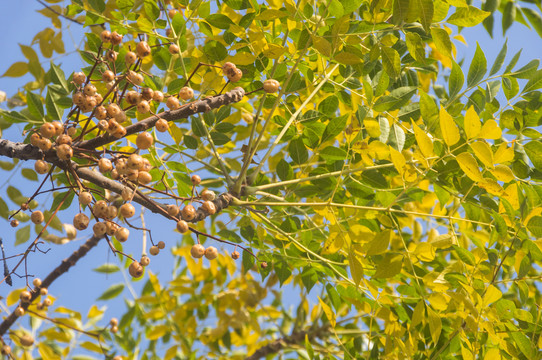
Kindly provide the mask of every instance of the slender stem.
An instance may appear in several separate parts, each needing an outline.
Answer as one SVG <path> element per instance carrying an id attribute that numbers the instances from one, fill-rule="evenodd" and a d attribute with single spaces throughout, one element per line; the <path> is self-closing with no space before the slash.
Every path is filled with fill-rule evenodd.
<path id="1" fill-rule="evenodd" d="M 339 65 L 337 63 L 330 71 L 324 75 L 324 77 L 299 108 L 297 110 L 290 118 L 274 141 L 269 148 L 267 152 L 262 159 L 252 175 L 250 180 L 253 180 L 257 175 L 261 169 L 261 168 L 266 162 L 268 158 L 272 155 L 275 148 L 279 143 L 282 138 L 288 130 L 292 124 L 311 101 L 314 96 L 318 93 L 321 88 L 329 79 L 333 72 L 337 69 Z M 257 144 L 259 141 L 265 132 L 262 131 L 258 139 Z M 256 147 L 253 149 L 256 150 Z"/>

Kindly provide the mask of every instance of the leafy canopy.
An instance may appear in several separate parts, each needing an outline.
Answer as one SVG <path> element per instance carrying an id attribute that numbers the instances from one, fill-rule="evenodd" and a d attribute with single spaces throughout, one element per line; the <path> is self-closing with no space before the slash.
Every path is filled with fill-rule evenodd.
<path id="1" fill-rule="evenodd" d="M 19 188 L 12 179 L 0 199 L 0 217 L 21 222 L 17 228 L 6 230 L 33 251 L 39 239 L 62 244 L 72 238 L 70 220 L 80 210 L 92 218 L 90 210 L 102 198 L 115 207 L 123 203 L 123 187 L 139 188 L 132 200 L 155 213 L 143 212 L 145 220 L 114 220 L 131 231 L 132 240 L 122 245 L 117 234 L 107 238 L 119 257 L 95 269 L 101 273 L 123 272 L 137 259 L 142 237 L 145 255 L 158 228 L 175 229 L 175 223 L 162 206 L 200 201 L 190 177 L 197 170 L 205 187 L 226 195 L 217 216 L 204 212 L 189 232 L 166 244 L 175 264 L 171 282 L 152 272 L 154 257 L 145 271 L 143 288 L 135 301 L 129 300 L 119 322 L 108 327 L 103 308 L 69 310 L 60 303 L 43 307 L 44 296 L 30 304 L 19 304 L 24 281 L 13 278 L 18 288 L 5 298 L 10 312 L 22 305 L 29 312 L 8 331 L 7 316 L 0 327 L 4 344 L 11 344 L 15 358 L 84 359 L 120 356 L 124 359 L 267 358 L 353 359 L 362 358 L 535 358 L 542 347 L 538 283 L 542 258 L 542 144 L 540 140 L 542 71 L 537 59 L 519 67 L 520 52 L 508 59 L 506 42 L 496 59 L 487 59 L 479 43 L 472 59 L 458 59 L 456 49 L 463 27 L 483 27 L 491 34 L 519 22 L 542 36 L 541 1 L 504 1 L 428 0 L 225 1 L 73 0 L 67 4 L 49 0 L 42 13 L 51 19 L 52 26 L 36 34 L 32 46 L 20 45 L 26 60 L 13 63 L 2 76 L 17 77 L 30 73 L 35 78 L 9 99 L 13 109 L 0 111 L 2 130 L 18 122 L 24 125 L 27 144 L 35 130 L 47 122 L 61 121 L 74 137 L 72 162 L 61 162 L 58 151 L 22 153 L 2 151 L 1 167 L 34 182 L 45 178 L 33 171 L 33 161 L 42 158 L 52 167 L 42 190 L 54 188 L 52 199 L 37 191 L 28 207 L 44 210 L 47 226 L 30 224 L 30 211 L 17 211 L 34 191 Z M 103 135 L 96 110 L 74 102 L 79 86 L 55 58 L 65 53 L 63 24 L 76 21 L 84 27 L 83 46 L 79 49 L 83 73 L 90 78 L 105 104 L 118 103 L 125 111 L 124 132 Z M 197 97 L 179 110 L 171 110 L 162 102 L 148 100 L 151 112 L 170 120 L 168 132 L 156 131 L 157 119 L 126 102 L 128 91 L 142 92 L 143 87 L 174 97 L 185 85 L 194 89 Z M 151 166 L 148 186 L 142 180 L 98 171 L 99 158 L 111 159 L 116 167 L 137 147 Z M 189 251 L 196 241 L 223 249 L 215 261 L 193 259 Z M 144 39 L 152 50 L 132 67 L 124 57 Z M 100 301 L 122 297 L 131 280 L 104 288 Z M 229 61 L 243 72 L 238 83 L 228 83 L 221 66 Z M 101 41 L 104 28 L 125 36 L 120 46 Z M 145 129 L 155 141 L 148 151 L 136 144 L 136 135 Z M 85 188 L 95 197 L 90 208 L 71 202 Z M 281 84 L 278 94 L 261 91 L 266 79 L 275 79 Z M 231 100 L 204 109 L 197 107 L 223 93 Z M 34 333 L 35 345 L 24 347 L 23 335 Z M 108 69 L 117 77 L 111 85 L 101 79 Z M 235 261 L 227 253 L 239 249 L 242 259 Z M 20 159 L 33 159 L 31 166 L 21 164 Z M 14 143 L 2 143 L 2 147 L 16 148 Z M 91 229 L 78 234 L 91 237 Z"/>

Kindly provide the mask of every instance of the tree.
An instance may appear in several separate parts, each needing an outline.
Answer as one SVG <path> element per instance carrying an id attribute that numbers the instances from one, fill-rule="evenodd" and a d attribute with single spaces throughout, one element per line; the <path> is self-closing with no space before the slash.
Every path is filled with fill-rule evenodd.
<path id="1" fill-rule="evenodd" d="M 46 0 L 43 12 L 56 28 L 68 21 L 85 27 L 81 70 L 67 75 L 55 59 L 46 70 L 41 60 L 65 52 L 61 30 L 46 29 L 35 36 L 37 46 L 20 46 L 27 61 L 13 63 L 3 76 L 18 77 L 29 72 L 35 78 L 9 99 L 10 109 L 0 109 L 1 129 L 24 123 L 23 139 L 0 140 L 1 167 L 38 183 L 35 189 L 20 189 L 11 182 L 0 198 L 0 209 L 7 248 L 4 277 L 0 284 L 6 300 L 0 331 L 6 358 L 77 359 L 308 358 L 312 359 L 357 358 L 537 358 L 542 347 L 539 279 L 542 260 L 542 186 L 542 145 L 540 141 L 542 72 L 536 59 L 519 68 L 519 53 L 506 63 L 507 43 L 490 66 L 480 44 L 468 66 L 455 55 L 462 28 L 477 26 L 492 34 L 500 15 L 504 32 L 516 21 L 542 34 L 540 1 L 489 0 L 474 5 L 465 0 L 358 0 L 313 2 L 228 0 L 223 2 L 195 1 L 72 0 L 67 6 Z M 101 300 L 114 301 L 132 281 L 144 281 L 136 301 L 125 300 L 125 313 L 114 319 L 105 318 L 103 308 L 67 309 L 47 295 L 54 282 L 98 246 L 111 248 L 112 260 L 96 268 L 103 273 L 126 271 L 133 277 L 124 284 L 105 285 Z M 73 240 L 77 234 L 88 240 L 64 261 L 42 251 Z M 164 280 L 151 270 L 163 251 L 172 251 L 175 264 L 171 281 Z M 41 255 L 58 266 L 33 278 L 24 264 Z M 152 236 L 166 227 L 178 242 L 157 242 Z M 21 244 L 27 249 L 17 256 L 12 246 Z"/>

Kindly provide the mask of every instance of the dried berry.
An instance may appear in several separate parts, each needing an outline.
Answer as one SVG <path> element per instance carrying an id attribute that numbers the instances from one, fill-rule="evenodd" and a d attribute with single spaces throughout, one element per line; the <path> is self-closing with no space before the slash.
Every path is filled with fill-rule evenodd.
<path id="1" fill-rule="evenodd" d="M 125 203 L 120 207 L 120 211 L 121 215 L 125 218 L 129 218 L 135 215 L 135 209 L 133 205 L 129 203 Z"/>
<path id="2" fill-rule="evenodd" d="M 37 210 L 35 211 L 33 211 L 30 218 L 31 218 L 31 221 L 35 224 L 39 224 L 43 222 L 44 220 L 44 215 L 41 211 Z"/>
<path id="3" fill-rule="evenodd" d="M 131 263 L 129 267 L 129 273 L 132 277 L 137 278 L 141 277 L 143 275 L 144 271 L 144 269 L 139 262 L 135 261 Z"/>
<path id="4" fill-rule="evenodd" d="M 194 244 L 196 245 L 193 245 L 190 251 L 192 257 L 195 258 L 199 258 L 203 257 L 206 251 L 205 247 L 203 245 L 199 244 Z"/>
<path id="5" fill-rule="evenodd" d="M 78 213 L 80 214 L 76 214 L 73 219 L 73 223 L 74 227 L 78 230 L 84 230 L 88 227 L 89 223 L 89 218 L 83 213 Z"/>
<path id="6" fill-rule="evenodd" d="M 136 145 L 139 149 L 143 149 L 144 150 L 150 148 L 153 144 L 154 140 L 151 134 L 147 132 L 143 132 L 139 133 L 136 139 Z"/>
<path id="7" fill-rule="evenodd" d="M 205 250 L 205 257 L 210 260 L 211 260 L 215 259 L 218 255 L 218 251 L 215 247 L 211 246 L 206 249 Z"/>
<path id="8" fill-rule="evenodd" d="M 182 210 L 182 218 L 188 221 L 193 220 L 196 214 L 196 211 L 194 207 L 194 206 L 189 204 L 190 205 L 186 205 Z"/>
<path id="9" fill-rule="evenodd" d="M 278 92 L 279 88 L 280 85 L 278 81 L 273 79 L 267 79 L 269 80 L 265 80 L 263 84 L 264 91 L 267 93 L 273 93 Z"/>
<path id="10" fill-rule="evenodd" d="M 176 225 L 177 230 L 181 233 L 185 233 L 189 231 L 189 227 L 185 220 L 179 220 Z"/>

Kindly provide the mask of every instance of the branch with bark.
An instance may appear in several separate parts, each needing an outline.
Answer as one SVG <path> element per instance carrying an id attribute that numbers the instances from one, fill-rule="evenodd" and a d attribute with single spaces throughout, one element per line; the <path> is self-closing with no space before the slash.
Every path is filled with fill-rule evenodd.
<path id="1" fill-rule="evenodd" d="M 150 129 L 155 126 L 156 122 L 160 119 L 164 119 L 168 121 L 173 121 L 182 119 L 198 113 L 205 113 L 223 106 L 241 101 L 245 94 L 244 88 L 237 87 L 232 90 L 223 94 L 194 101 L 183 106 L 175 110 L 166 111 L 152 116 L 148 118 L 126 127 L 126 136 Z M 109 134 L 105 134 L 89 140 L 79 142 L 73 145 L 83 149 L 93 149 L 120 140 L 114 136 Z"/>
<path id="2" fill-rule="evenodd" d="M 40 296 L 40 288 L 49 288 L 52 283 L 58 278 L 64 274 L 82 258 L 94 247 L 97 245 L 101 238 L 99 237 L 93 236 L 82 245 L 70 256 L 62 261 L 60 265 L 53 270 L 42 282 L 41 286 L 36 288 L 31 292 L 32 296 L 30 301 L 26 303 L 21 303 L 21 306 L 26 310 L 33 301 Z M 0 336 L 4 335 L 18 318 L 14 311 L 11 314 L 0 323 Z"/>

